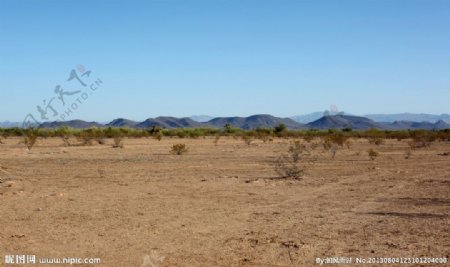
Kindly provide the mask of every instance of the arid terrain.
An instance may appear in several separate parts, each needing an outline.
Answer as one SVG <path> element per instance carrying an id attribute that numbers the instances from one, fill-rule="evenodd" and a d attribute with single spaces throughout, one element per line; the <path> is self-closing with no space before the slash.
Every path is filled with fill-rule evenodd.
<path id="1" fill-rule="evenodd" d="M 152 138 L 124 139 L 124 148 L 112 148 L 112 139 L 103 145 L 81 146 L 64 146 L 60 138 L 39 139 L 30 152 L 21 142 L 22 138 L 10 137 L 0 144 L 0 255 L 34 255 L 38 258 L 90 257 L 101 258 L 101 264 L 76 266 L 144 267 L 163 266 L 314 266 L 316 257 L 450 257 L 450 157 L 442 153 L 450 152 L 450 142 L 436 142 L 429 148 L 414 150 L 410 158 L 405 160 L 407 141 L 389 140 L 377 147 L 364 139 L 352 139 L 350 148 L 339 149 L 334 160 L 320 145 L 312 151 L 316 161 L 305 164 L 306 171 L 302 180 L 280 179 L 274 170 L 274 161 L 289 148 L 290 140 L 276 138 L 271 142 L 254 141 L 249 145 L 239 139 L 222 137 L 215 146 L 213 137 L 194 139 L 164 138 L 160 141 Z M 189 151 L 181 156 L 169 153 L 172 144 L 185 143 Z M 374 160 L 370 159 L 367 152 L 371 147 L 380 153 Z"/>

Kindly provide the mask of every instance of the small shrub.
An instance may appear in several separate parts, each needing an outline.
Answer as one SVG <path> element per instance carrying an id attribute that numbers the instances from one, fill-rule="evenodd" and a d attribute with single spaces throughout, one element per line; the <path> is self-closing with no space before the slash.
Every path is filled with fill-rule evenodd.
<path id="1" fill-rule="evenodd" d="M 253 137 L 248 135 L 243 135 L 242 138 L 246 145 L 247 144 L 249 147 L 253 141 Z"/>
<path id="2" fill-rule="evenodd" d="M 306 134 L 308 135 L 303 136 L 303 139 L 308 143 L 310 143 L 314 138 L 314 136 L 310 134 Z"/>
<path id="3" fill-rule="evenodd" d="M 348 139 L 346 142 L 345 140 L 345 145 L 347 148 L 348 149 L 352 148 L 351 147 L 351 143 Z"/>
<path id="4" fill-rule="evenodd" d="M 163 137 L 163 133 L 161 132 L 159 132 L 153 135 L 155 139 L 158 139 L 156 140 L 161 141 Z"/>
<path id="5" fill-rule="evenodd" d="M 274 127 L 274 133 L 276 134 L 280 134 L 286 131 L 287 129 L 286 125 L 284 124 L 279 124 L 278 126 Z"/>
<path id="6" fill-rule="evenodd" d="M 29 149 L 27 150 L 31 150 L 35 144 L 37 140 L 38 136 L 39 133 L 37 129 L 27 129 L 25 130 L 24 131 L 24 137 L 23 141 L 26 146 Z"/>
<path id="7" fill-rule="evenodd" d="M 325 140 L 323 144 L 323 146 L 324 150 L 329 152 L 331 156 L 332 159 L 335 159 L 335 157 L 339 148 L 339 145 L 329 140 Z"/>
<path id="8" fill-rule="evenodd" d="M 405 159 L 407 159 L 411 158 L 412 154 L 412 150 L 413 149 L 409 148 L 405 151 Z"/>
<path id="9" fill-rule="evenodd" d="M 372 149 L 370 149 L 369 151 L 368 149 L 368 154 L 371 160 L 375 160 L 378 156 L 380 154 L 376 151 Z"/>
<path id="10" fill-rule="evenodd" d="M 313 151 L 314 150 L 319 146 L 319 143 L 317 143 L 313 142 L 315 143 L 310 143 L 310 147 Z"/>
<path id="11" fill-rule="evenodd" d="M 241 130 L 237 128 L 235 128 L 231 125 L 233 124 L 228 123 L 224 125 L 223 132 L 228 135 L 229 134 L 234 134 L 239 132 Z"/>
<path id="12" fill-rule="evenodd" d="M 368 139 L 370 144 L 380 145 L 384 143 L 384 139 L 381 137 L 371 137 Z"/>
<path id="13" fill-rule="evenodd" d="M 173 154 L 177 155 L 181 155 L 186 153 L 188 150 L 185 144 L 174 144 L 172 147 L 170 152 Z"/>
<path id="14" fill-rule="evenodd" d="M 96 138 L 96 140 L 98 143 L 98 144 L 102 145 L 106 144 L 106 140 L 103 138 Z"/>
<path id="15" fill-rule="evenodd" d="M 305 146 L 300 143 L 300 141 L 294 141 L 294 143 L 289 147 L 287 155 L 283 155 L 278 158 L 275 163 L 275 172 L 282 178 L 301 179 L 304 174 L 304 170 L 305 170 L 304 166 L 301 166 L 300 163 L 303 154 L 307 151 Z"/>
<path id="16" fill-rule="evenodd" d="M 62 136 L 63 146 L 68 147 L 66 146 L 71 146 L 70 140 L 69 136 L 63 136 L 63 138 Z"/>
<path id="17" fill-rule="evenodd" d="M 114 145 L 113 143 L 113 148 L 124 148 L 123 140 L 123 136 L 119 135 L 117 135 L 113 137 Z"/>
<path id="18" fill-rule="evenodd" d="M 432 142 L 425 139 L 418 138 L 414 138 L 414 139 L 408 142 L 410 149 L 415 150 L 413 149 L 427 148 L 431 147 Z"/>
<path id="19" fill-rule="evenodd" d="M 81 142 L 81 145 L 92 145 L 93 143 L 93 138 L 91 134 L 85 130 L 83 130 L 77 135 L 77 139 Z"/>
<path id="20" fill-rule="evenodd" d="M 296 164 L 291 161 L 290 160 L 286 155 L 282 155 L 284 156 L 279 157 L 276 162 L 275 165 L 275 170 L 278 175 L 282 178 L 301 179 L 304 174 L 304 170 Z"/>
<path id="21" fill-rule="evenodd" d="M 219 134 L 217 135 L 216 135 L 213 142 L 215 146 L 217 146 L 219 141 L 221 137 Z"/>

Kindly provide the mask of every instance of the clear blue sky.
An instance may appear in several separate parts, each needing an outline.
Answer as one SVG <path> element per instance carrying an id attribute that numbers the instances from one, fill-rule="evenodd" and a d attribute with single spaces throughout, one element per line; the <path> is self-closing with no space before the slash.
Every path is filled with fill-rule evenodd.
<path id="1" fill-rule="evenodd" d="M 1 0 L 0 5 L 0 120 L 21 121 L 28 112 L 39 116 L 36 106 L 55 96 L 54 87 L 59 84 L 68 92 L 84 89 L 75 80 L 67 82 L 70 71 L 80 64 L 92 71 L 90 78 L 100 77 L 104 84 L 77 108 L 71 118 L 104 121 L 119 117 L 141 120 L 160 115 L 185 116 L 204 114 L 216 116 L 247 115 L 265 113 L 281 116 L 289 116 L 324 110 L 335 104 L 340 109 L 354 114 L 407 112 L 450 113 L 450 1 L 446 0 L 291 0 L 150 0 L 146 1 L 122 0 Z M 65 96 L 70 105 L 76 95 Z M 57 107 L 59 114 L 64 107 Z"/>

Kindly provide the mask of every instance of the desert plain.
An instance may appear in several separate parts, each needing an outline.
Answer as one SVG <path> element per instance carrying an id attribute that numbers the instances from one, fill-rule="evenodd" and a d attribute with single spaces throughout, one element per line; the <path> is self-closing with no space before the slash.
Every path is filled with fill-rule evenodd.
<path id="1" fill-rule="evenodd" d="M 152 138 L 131 138 L 123 140 L 124 148 L 112 148 L 112 140 L 107 140 L 105 144 L 64 146 L 60 138 L 39 139 L 36 145 L 29 151 L 18 137 L 9 137 L 0 146 L 0 255 L 34 255 L 38 258 L 92 257 L 101 259 L 101 264 L 79 264 L 74 266 L 146 267 L 181 266 L 317 266 L 315 258 L 338 257 L 450 257 L 450 155 L 450 142 L 434 142 L 431 147 L 414 150 L 408 160 L 405 155 L 408 146 L 406 141 L 388 140 L 377 147 L 364 139 L 352 139 L 350 147 L 339 148 L 334 159 L 319 144 L 311 152 L 313 161 L 303 162 L 305 173 L 301 179 L 281 179 L 274 169 L 275 160 L 289 149 L 291 140 L 277 138 L 266 142 L 256 140 L 249 145 L 239 139 L 224 136 L 215 145 L 213 137 L 193 139 L 164 138 L 160 141 Z M 189 151 L 182 155 L 170 154 L 171 145 L 185 143 Z M 379 153 L 375 160 L 370 159 L 366 151 L 372 148 Z M 411 264 L 405 266 L 439 266 L 435 264 Z M 58 266 L 37 264 L 28 266 Z"/>

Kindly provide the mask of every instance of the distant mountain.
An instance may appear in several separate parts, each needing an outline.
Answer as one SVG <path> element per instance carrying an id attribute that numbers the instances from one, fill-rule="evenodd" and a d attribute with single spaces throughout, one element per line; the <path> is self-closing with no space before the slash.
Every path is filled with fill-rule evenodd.
<path id="1" fill-rule="evenodd" d="M 189 118 L 191 119 L 198 122 L 207 122 L 213 119 L 214 117 L 206 115 L 194 115 Z"/>
<path id="2" fill-rule="evenodd" d="M 149 128 L 154 126 L 158 126 L 164 128 L 199 128 L 207 126 L 208 125 L 202 124 L 204 123 L 197 122 L 189 118 L 185 118 L 165 117 L 159 117 L 155 118 L 150 118 L 142 122 L 135 125 L 136 128 Z"/>
<path id="3" fill-rule="evenodd" d="M 126 119 L 121 118 L 113 120 L 109 123 L 108 123 L 104 126 L 113 127 L 127 127 L 131 128 L 135 127 L 138 123 L 138 122 Z"/>
<path id="4" fill-rule="evenodd" d="M 370 119 L 365 117 L 345 115 L 336 115 L 334 116 L 325 116 L 313 122 L 307 124 L 307 126 L 313 129 L 337 129 L 350 128 L 354 130 L 365 130 L 373 128 L 384 130 L 402 130 L 406 129 L 419 130 L 417 129 L 433 130 L 450 129 L 450 124 L 447 123 L 441 120 L 435 123 L 427 122 L 399 121 L 391 122 L 376 122 Z"/>
<path id="5" fill-rule="evenodd" d="M 331 116 L 336 115 L 339 113 L 329 111 L 325 111 L 323 112 L 316 112 L 308 114 L 303 115 L 299 115 L 291 117 L 291 119 L 297 122 L 305 124 L 315 121 L 323 117 L 324 116 L 329 115 Z"/>
<path id="6" fill-rule="evenodd" d="M 376 122 L 383 122 L 392 123 L 396 121 L 400 121 L 429 122 L 435 123 L 441 120 L 447 123 L 450 123 L 450 114 L 445 114 L 437 115 L 429 114 L 401 113 L 396 114 L 374 114 L 362 115 L 362 116 L 370 119 Z M 309 123 L 319 119 L 326 115 L 325 112 L 316 112 L 308 114 L 294 116 L 290 118 L 301 123 Z M 329 112 L 328 116 L 329 115 L 340 115 L 340 114 Z M 344 115 L 349 115 L 348 113 Z"/>
<path id="7" fill-rule="evenodd" d="M 21 127 L 21 123 L 17 122 L 13 122 L 5 121 L 4 122 L 0 122 L 0 128 L 6 128 Z"/>
<path id="8" fill-rule="evenodd" d="M 389 125 L 395 129 L 399 130 L 404 129 L 416 129 L 435 130 L 450 129 L 450 124 L 447 123 L 442 120 L 440 120 L 434 123 L 429 122 L 425 122 L 401 121 L 396 121 L 386 125 Z"/>
<path id="9" fill-rule="evenodd" d="M 81 129 L 85 128 L 98 127 L 103 127 L 105 126 L 96 122 L 88 122 L 81 120 L 71 120 L 69 121 L 61 121 L 47 122 L 40 124 L 39 128 L 57 128 L 65 126 L 72 128 L 76 128 Z"/>
<path id="10" fill-rule="evenodd" d="M 447 123 L 450 123 L 450 115 L 448 114 L 435 115 L 431 114 L 424 114 L 404 113 L 400 113 L 398 114 L 373 114 L 363 115 L 366 117 L 378 122 L 386 122 L 405 121 L 426 122 L 430 122 L 434 123 L 439 121 L 440 120 L 441 120 Z"/>
<path id="11" fill-rule="evenodd" d="M 226 124 L 230 124 L 234 127 L 249 130 L 247 129 L 266 128 L 272 128 L 281 124 L 285 124 L 287 128 L 292 129 L 306 129 L 305 125 L 288 118 L 280 118 L 269 115 L 255 115 L 248 117 L 223 117 L 215 118 L 205 123 L 218 128 L 223 128 Z"/>
<path id="12" fill-rule="evenodd" d="M 206 122 L 198 122 L 190 118 L 162 117 L 150 118 L 142 122 L 138 122 L 122 118 L 117 119 L 105 124 L 80 120 L 45 122 L 40 125 L 41 128 L 58 128 L 64 126 L 78 129 L 96 127 L 118 127 L 141 128 L 150 128 L 154 126 L 159 126 L 166 129 L 181 128 L 201 128 L 205 127 L 222 128 L 227 124 L 231 124 L 234 127 L 247 130 L 259 128 L 273 128 L 281 124 L 285 124 L 287 128 L 296 130 L 301 129 L 337 129 L 350 128 L 354 130 L 364 130 L 372 128 L 387 130 L 420 129 L 433 130 L 450 129 L 450 124 L 443 120 L 439 120 L 435 122 L 421 121 L 423 122 L 401 120 L 390 122 L 377 122 L 367 117 L 339 114 L 337 115 L 327 115 L 307 124 L 299 123 L 289 118 L 281 118 L 263 114 L 246 117 L 222 117 L 214 118 Z M 0 124 L 0 127 L 21 127 L 20 123 L 13 123 L 7 122 Z"/>
<path id="13" fill-rule="evenodd" d="M 351 128 L 355 130 L 363 130 L 373 128 L 385 129 L 388 128 L 386 125 L 375 122 L 367 118 L 363 117 L 354 116 L 346 115 L 335 115 L 333 116 L 325 116 L 315 121 L 308 123 L 307 126 L 314 129 L 336 129 Z"/>

